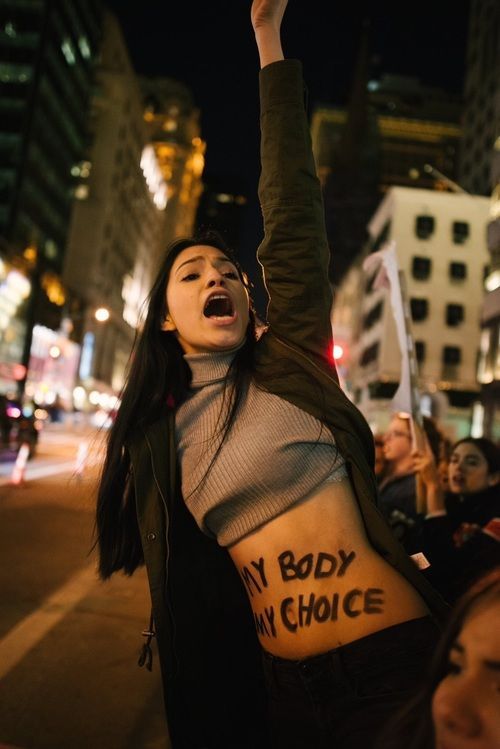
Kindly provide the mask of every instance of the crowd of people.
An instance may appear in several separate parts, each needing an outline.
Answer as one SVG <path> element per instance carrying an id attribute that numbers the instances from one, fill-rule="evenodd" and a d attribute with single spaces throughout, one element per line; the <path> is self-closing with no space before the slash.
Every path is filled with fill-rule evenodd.
<path id="1" fill-rule="evenodd" d="M 418 428 L 407 414 L 395 412 L 385 433 L 376 436 L 378 458 L 376 470 L 379 487 L 379 505 L 394 532 L 408 553 L 424 560 L 425 575 L 451 604 L 483 573 L 500 563 L 500 446 L 488 438 L 466 437 L 452 443 L 432 418 L 424 417 L 421 431 L 422 443 L 418 450 L 415 432 Z"/>

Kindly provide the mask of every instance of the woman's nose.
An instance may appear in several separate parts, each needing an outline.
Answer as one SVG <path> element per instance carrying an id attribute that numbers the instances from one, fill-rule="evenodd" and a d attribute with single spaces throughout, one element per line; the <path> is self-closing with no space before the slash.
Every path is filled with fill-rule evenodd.
<path id="1" fill-rule="evenodd" d="M 207 273 L 207 286 L 212 287 L 217 285 L 224 286 L 225 278 L 217 269 L 213 268 Z"/>
<path id="2" fill-rule="evenodd" d="M 481 721 L 478 713 L 475 707 L 473 690 L 469 689 L 459 690 L 448 691 L 446 695 L 442 695 L 437 710 L 440 720 L 450 734 L 471 738 L 480 735 L 481 731 Z"/>

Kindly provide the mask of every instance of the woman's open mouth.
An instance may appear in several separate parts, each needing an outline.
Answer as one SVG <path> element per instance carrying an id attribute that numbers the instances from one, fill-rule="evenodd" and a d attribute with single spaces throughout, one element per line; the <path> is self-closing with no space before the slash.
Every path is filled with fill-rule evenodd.
<path id="1" fill-rule="evenodd" d="M 204 316 L 215 321 L 230 323 L 235 319 L 236 315 L 233 303 L 231 299 L 228 295 L 216 293 L 209 297 L 205 305 L 203 312 Z"/>
<path id="2" fill-rule="evenodd" d="M 207 299 L 203 313 L 210 320 L 220 325 L 229 325 L 235 321 L 237 316 L 232 299 L 228 294 L 223 294 L 215 293 Z"/>
<path id="3" fill-rule="evenodd" d="M 465 478 L 462 476 L 451 476 L 449 480 L 449 483 L 453 486 L 459 488 L 463 488 L 465 485 Z"/>

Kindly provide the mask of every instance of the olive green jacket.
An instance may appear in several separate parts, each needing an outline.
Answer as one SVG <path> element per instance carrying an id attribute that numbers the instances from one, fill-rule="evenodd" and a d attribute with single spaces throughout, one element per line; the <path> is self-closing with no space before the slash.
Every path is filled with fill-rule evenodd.
<path id="1" fill-rule="evenodd" d="M 300 63 L 294 59 L 270 64 L 260 74 L 261 106 L 261 149 L 262 171 L 259 190 L 266 234 L 258 252 L 269 296 L 268 328 L 256 345 L 253 375 L 258 386 L 289 401 L 327 424 L 345 461 L 369 540 L 375 549 L 416 587 L 437 617 L 446 611 L 444 604 L 395 540 L 376 504 L 373 436 L 363 416 L 342 392 L 330 355 L 332 340 L 330 317 L 332 298 L 327 272 L 329 253 L 324 224 L 323 204 L 312 155 Z M 173 409 L 130 444 L 139 524 L 151 591 L 156 631 L 164 682 L 166 709 L 174 747 L 244 747 L 265 746 L 265 711 L 258 643 L 242 583 L 226 551 L 202 534 L 185 508 L 180 492 L 174 432 L 175 416 Z"/>

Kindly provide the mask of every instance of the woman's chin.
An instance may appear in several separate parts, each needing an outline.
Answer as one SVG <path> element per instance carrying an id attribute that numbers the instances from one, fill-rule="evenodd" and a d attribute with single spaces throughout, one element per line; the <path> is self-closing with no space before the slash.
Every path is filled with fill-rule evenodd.
<path id="1" fill-rule="evenodd" d="M 219 334 L 213 336 L 211 349 L 215 351 L 227 351 L 236 348 L 243 343 L 245 336 L 243 332 L 243 334 L 231 331 L 226 331 L 220 330 Z"/>

